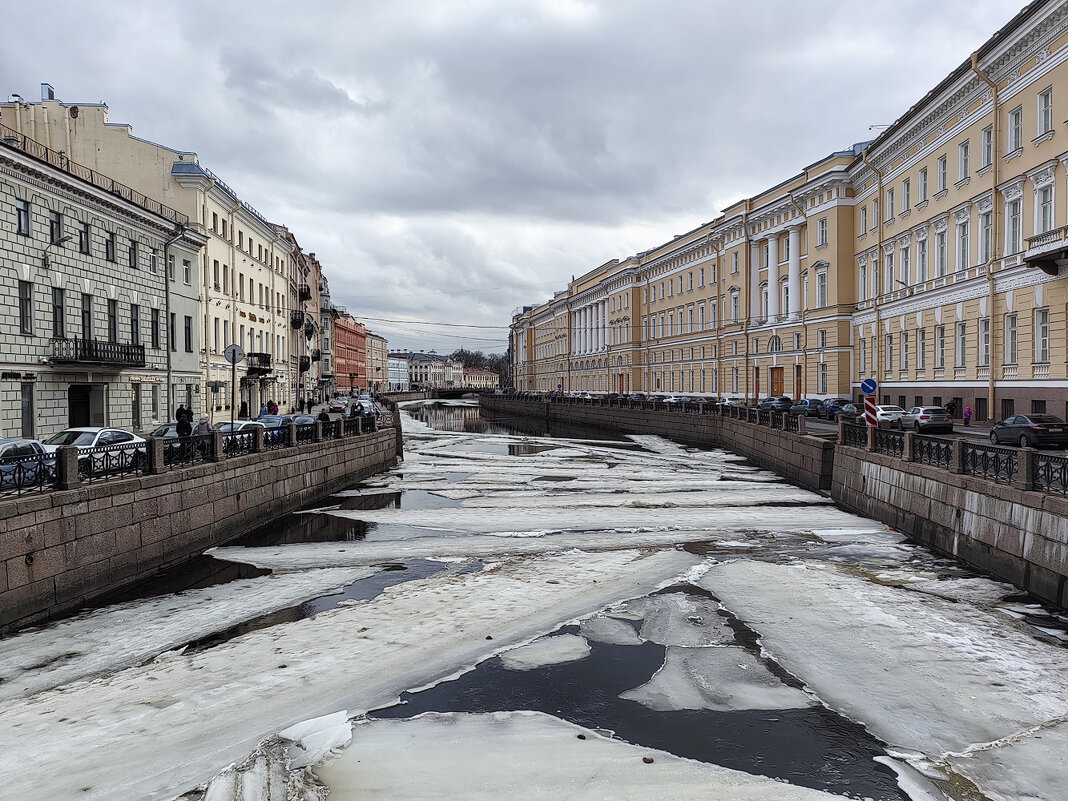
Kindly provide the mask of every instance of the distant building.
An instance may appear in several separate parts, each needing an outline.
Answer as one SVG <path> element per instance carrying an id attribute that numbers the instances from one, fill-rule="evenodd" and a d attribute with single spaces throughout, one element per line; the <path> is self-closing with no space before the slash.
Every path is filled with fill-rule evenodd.
<path id="1" fill-rule="evenodd" d="M 388 385 L 387 390 L 390 392 L 408 392 L 410 389 L 408 359 L 406 355 L 398 353 L 390 353 L 388 356 Z"/>
<path id="2" fill-rule="evenodd" d="M 463 386 L 475 389 L 495 389 L 499 388 L 499 377 L 497 373 L 488 370 L 471 368 L 463 368 Z"/>
<path id="3" fill-rule="evenodd" d="M 461 363 L 439 355 L 435 351 L 423 352 L 410 352 L 399 353 L 407 359 L 409 374 L 409 383 L 412 391 L 459 386 L 463 379 L 463 367 Z"/>
<path id="4" fill-rule="evenodd" d="M 366 339 L 367 347 L 367 370 L 369 386 L 376 391 L 384 391 L 388 380 L 388 341 L 383 337 L 368 331 Z"/>
<path id="5" fill-rule="evenodd" d="M 334 324 L 334 328 L 336 343 L 335 352 L 337 363 L 337 378 L 339 388 L 351 392 L 368 389 L 367 360 L 367 332 L 364 325 L 348 314 L 339 314 Z"/>

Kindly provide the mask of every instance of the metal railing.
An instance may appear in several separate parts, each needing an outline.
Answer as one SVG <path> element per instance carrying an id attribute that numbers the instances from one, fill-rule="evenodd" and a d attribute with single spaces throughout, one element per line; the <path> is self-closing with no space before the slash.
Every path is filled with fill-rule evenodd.
<path id="1" fill-rule="evenodd" d="M 844 445 L 857 448 L 867 448 L 868 442 L 868 433 L 867 426 L 848 423 L 843 423 L 844 435 Z"/>
<path id="2" fill-rule="evenodd" d="M 223 456 L 226 458 L 242 455 L 254 452 L 255 438 L 255 434 L 253 430 L 248 430 L 229 433 L 224 433 L 223 438 Z"/>
<path id="3" fill-rule="evenodd" d="M 329 439 L 337 439 L 343 437 L 342 428 L 342 419 L 322 423 L 322 436 L 324 440 Z"/>
<path id="4" fill-rule="evenodd" d="M 1019 459 L 1017 450 L 989 445 L 965 442 L 962 446 L 962 463 L 961 468 L 963 473 L 988 479 L 1000 484 L 1012 484 L 1019 469 Z"/>
<path id="5" fill-rule="evenodd" d="M 52 339 L 52 359 L 56 362 L 111 364 L 127 366 L 146 366 L 144 345 L 84 339 Z"/>
<path id="6" fill-rule="evenodd" d="M 25 493 L 49 490 L 53 488 L 55 472 L 55 454 L 35 454 L 34 455 L 10 457 L 0 460 L 0 496 L 21 495 Z"/>
<path id="7" fill-rule="evenodd" d="M 874 451 L 880 453 L 900 458 L 904 455 L 905 434 L 902 432 L 876 428 L 874 431 Z"/>
<path id="8" fill-rule="evenodd" d="M 911 457 L 913 461 L 938 467 L 949 470 L 952 466 L 953 450 L 952 441 L 935 437 L 917 435 L 913 435 Z"/>
<path id="9" fill-rule="evenodd" d="M 342 423 L 345 436 L 353 436 L 357 434 L 360 426 L 359 422 L 359 418 L 348 418 L 338 421 Z"/>
<path id="10" fill-rule="evenodd" d="M 82 481 L 89 483 L 131 475 L 140 475 L 146 473 L 148 461 L 145 442 L 138 442 L 78 449 L 78 472 Z"/>
<path id="11" fill-rule="evenodd" d="M 795 415 L 786 414 L 782 419 L 784 430 L 790 432 L 799 433 L 799 417 Z"/>
<path id="12" fill-rule="evenodd" d="M 165 438 L 163 446 L 164 465 L 174 468 L 200 463 L 211 460 L 214 434 L 192 435 L 185 437 Z"/>
<path id="13" fill-rule="evenodd" d="M 297 424 L 296 426 L 297 440 L 298 444 L 305 444 L 315 441 L 316 423 Z"/>
<path id="14" fill-rule="evenodd" d="M 289 446 L 289 438 L 288 427 L 265 429 L 263 433 L 263 447 L 265 451 L 279 450 Z"/>
<path id="15" fill-rule="evenodd" d="M 1068 456 L 1057 456 L 1050 454 L 1036 451 L 1032 458 L 1032 485 L 1035 490 L 1057 495 L 1068 496 Z"/>

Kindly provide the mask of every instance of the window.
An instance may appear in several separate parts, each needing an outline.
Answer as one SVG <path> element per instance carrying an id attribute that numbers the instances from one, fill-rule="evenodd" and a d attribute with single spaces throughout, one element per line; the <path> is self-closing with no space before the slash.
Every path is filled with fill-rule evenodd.
<path id="1" fill-rule="evenodd" d="M 935 237 L 935 273 L 936 277 L 945 277 L 947 270 L 947 236 L 945 231 L 937 233 Z"/>
<path id="2" fill-rule="evenodd" d="M 52 336 L 56 339 L 61 339 L 65 338 L 65 317 L 64 290 L 57 287 L 52 287 L 52 315 L 53 323 Z"/>
<path id="3" fill-rule="evenodd" d="M 860 299 L 863 300 L 867 299 L 868 295 L 868 288 L 867 269 L 866 265 L 859 265 L 858 270 L 858 287 Z"/>
<path id="4" fill-rule="evenodd" d="M 817 226 L 817 245 L 821 247 L 828 245 L 827 219 L 825 217 L 818 219 Z"/>
<path id="5" fill-rule="evenodd" d="M 20 200 L 16 200 L 17 233 L 26 236 L 31 236 L 30 205 L 28 201 Z"/>
<path id="6" fill-rule="evenodd" d="M 988 126 L 981 131 L 981 167 L 984 168 L 991 165 L 993 160 L 993 131 L 992 126 Z"/>
<path id="7" fill-rule="evenodd" d="M 114 262 L 116 261 L 116 234 L 113 232 L 109 232 L 105 240 L 105 257 L 107 261 Z"/>
<path id="8" fill-rule="evenodd" d="M 945 357 L 946 337 L 945 326 L 937 326 L 935 329 L 935 369 L 941 369 L 945 367 Z"/>
<path id="9" fill-rule="evenodd" d="M 1017 253 L 1022 250 L 1022 201 L 1018 199 L 1006 203 L 1006 255 Z"/>
<path id="10" fill-rule="evenodd" d="M 947 190 L 947 156 L 943 155 L 938 158 L 936 168 L 936 192 L 941 192 Z"/>
<path id="11" fill-rule="evenodd" d="M 1008 152 L 1011 153 L 1022 149 L 1023 138 L 1022 137 L 1022 119 L 1023 113 L 1022 106 L 1018 106 L 1008 113 Z"/>
<path id="12" fill-rule="evenodd" d="M 817 381 L 817 392 L 821 394 L 827 394 L 827 386 L 828 368 L 826 363 L 821 362 L 818 366 Z"/>
<path id="13" fill-rule="evenodd" d="M 970 141 L 966 140 L 958 145 L 958 180 L 963 180 L 969 177 Z"/>
<path id="14" fill-rule="evenodd" d="M 981 366 L 990 366 L 990 318 L 981 318 L 979 322 L 978 349 L 978 364 Z"/>
<path id="15" fill-rule="evenodd" d="M 901 337 L 901 370 L 906 371 L 909 369 L 909 359 L 910 337 L 909 332 L 902 332 Z"/>
<path id="16" fill-rule="evenodd" d="M 895 196 L 894 189 L 890 187 L 887 191 L 886 213 L 888 221 L 893 219 L 895 215 L 895 204 L 894 206 Z"/>
<path id="17" fill-rule="evenodd" d="M 782 248 L 780 254 L 780 262 L 785 262 L 789 260 L 790 252 L 790 242 L 789 238 L 782 241 Z"/>
<path id="18" fill-rule="evenodd" d="M 168 258 L 168 277 L 171 281 L 175 280 L 175 257 L 172 253 Z"/>
<path id="19" fill-rule="evenodd" d="M 827 282 L 827 273 L 821 272 L 816 275 L 816 305 L 821 308 L 828 305 Z"/>
<path id="20" fill-rule="evenodd" d="M 219 220 L 218 213 L 214 212 L 212 214 L 212 232 L 219 232 Z"/>
<path id="21" fill-rule="evenodd" d="M 158 271 L 158 249 L 152 248 L 150 254 L 150 271 L 154 274 Z"/>
<path id="22" fill-rule="evenodd" d="M 92 308 L 92 296 L 83 292 L 81 296 L 81 330 L 83 339 L 88 340 L 93 339 Z"/>
<path id="23" fill-rule="evenodd" d="M 894 278 L 895 274 L 894 267 L 894 255 L 892 251 L 884 255 L 884 292 L 889 293 L 893 291 L 894 287 Z"/>
<path id="24" fill-rule="evenodd" d="M 979 221 L 980 225 L 979 258 L 980 263 L 985 264 L 992 258 L 992 212 L 985 212 L 979 215 Z"/>
<path id="25" fill-rule="evenodd" d="M 83 254 L 90 254 L 90 224 L 87 222 L 83 222 L 79 231 L 79 252 Z"/>
<path id="26" fill-rule="evenodd" d="M 138 269 L 138 243 L 132 240 L 129 245 L 128 256 L 128 266 L 132 269 Z"/>
<path id="27" fill-rule="evenodd" d="M 926 239 L 917 240 L 917 282 L 921 283 L 926 281 L 928 277 L 928 244 Z"/>
<path id="28" fill-rule="evenodd" d="M 243 231 L 239 230 L 238 235 L 238 248 L 243 250 L 244 246 L 244 236 Z"/>
<path id="29" fill-rule="evenodd" d="M 221 229 L 223 238 L 228 238 L 228 221 L 224 218 L 221 222 Z"/>
<path id="30" fill-rule="evenodd" d="M 186 352 L 193 352 L 193 320 L 191 316 L 184 316 L 184 346 Z"/>
<path id="31" fill-rule="evenodd" d="M 1047 185 L 1036 189 L 1036 233 L 1044 233 L 1053 229 L 1053 185 Z"/>
<path id="32" fill-rule="evenodd" d="M 140 307 L 134 303 L 131 307 L 131 315 L 130 342 L 135 345 L 141 345 L 140 326 Z"/>
<path id="33" fill-rule="evenodd" d="M 1038 95 L 1037 120 L 1037 131 L 1039 136 L 1050 132 L 1053 128 L 1052 87 L 1049 87 Z"/>
<path id="34" fill-rule="evenodd" d="M 739 272 L 739 255 L 736 251 L 732 255 L 732 274 L 737 275 Z"/>
<path id="35" fill-rule="evenodd" d="M 967 327 L 965 322 L 958 322 L 957 327 L 956 361 L 954 366 L 959 367 L 965 367 L 966 363 L 967 337 Z"/>
<path id="36" fill-rule="evenodd" d="M 859 344 L 859 353 L 860 371 L 862 374 L 867 372 L 867 343 L 865 339 L 860 339 Z"/>
<path id="37" fill-rule="evenodd" d="M 1050 360 L 1050 317 L 1048 308 L 1043 308 L 1035 310 L 1035 361 L 1041 363 L 1048 363 Z"/>
<path id="38" fill-rule="evenodd" d="M 900 276 L 900 283 L 906 285 L 910 284 L 911 256 L 911 248 L 908 246 L 902 246 L 900 254 L 900 266 L 899 270 Z"/>
<path id="39" fill-rule="evenodd" d="M 875 198 L 872 202 L 872 213 L 871 217 L 873 225 L 877 225 L 879 218 L 879 200 Z"/>
<path id="40" fill-rule="evenodd" d="M 169 318 L 168 340 L 170 351 L 177 351 L 176 328 L 176 313 L 170 313 Z"/>
<path id="41" fill-rule="evenodd" d="M 160 388 L 158 384 L 152 384 L 150 393 L 151 397 L 151 412 L 153 420 L 159 420 L 160 400 Z"/>
<path id="42" fill-rule="evenodd" d="M 916 361 L 918 370 L 925 370 L 926 364 L 926 330 L 921 328 L 917 332 L 917 340 Z"/>
<path id="43" fill-rule="evenodd" d="M 59 244 L 63 236 L 63 227 L 62 214 L 58 212 L 52 211 L 50 215 L 49 227 L 50 243 L 54 245 Z"/>
<path id="44" fill-rule="evenodd" d="M 151 338 L 151 347 L 158 350 L 160 347 L 160 312 L 158 308 L 152 308 L 150 314 Z"/>
<path id="45" fill-rule="evenodd" d="M 892 334 L 888 334 L 886 337 L 886 365 L 885 367 L 886 371 L 890 371 L 894 369 L 894 365 L 895 361 L 894 356 L 894 338 Z"/>
<path id="46" fill-rule="evenodd" d="M 1018 360 L 1018 343 L 1017 316 L 1016 313 L 1005 315 L 1005 364 L 1017 364 Z"/>
<path id="47" fill-rule="evenodd" d="M 739 319 L 739 297 L 737 292 L 732 292 L 730 305 L 731 315 L 731 323 L 738 323 Z"/>
<path id="48" fill-rule="evenodd" d="M 705 284 L 705 271 L 703 267 L 699 268 L 698 279 L 698 288 L 703 288 Z"/>
<path id="49" fill-rule="evenodd" d="M 919 202 L 926 202 L 928 198 L 928 169 L 925 167 L 918 172 L 918 198 Z"/>
<path id="50" fill-rule="evenodd" d="M 688 274 L 688 291 L 692 291 L 694 287 L 693 282 L 693 273 L 691 270 Z M 681 277 L 680 280 L 681 283 Z M 702 272 L 703 274 L 703 269 Z"/>
<path id="51" fill-rule="evenodd" d="M 183 259 L 183 280 L 186 285 L 191 285 L 191 262 L 187 259 Z"/>
<path id="52" fill-rule="evenodd" d="M 33 306 L 32 295 L 33 287 L 32 283 L 25 281 L 18 281 L 19 313 L 20 333 L 24 335 L 33 335 Z"/>
<path id="53" fill-rule="evenodd" d="M 867 207 L 863 206 L 860 210 L 860 231 L 861 235 L 867 234 Z"/>
<path id="54" fill-rule="evenodd" d="M 970 264 L 970 249 L 969 222 L 965 221 L 957 224 L 957 271 L 967 269 Z"/>
<path id="55" fill-rule="evenodd" d="M 118 302 L 114 299 L 107 299 L 107 333 L 108 341 L 113 343 L 118 341 Z"/>

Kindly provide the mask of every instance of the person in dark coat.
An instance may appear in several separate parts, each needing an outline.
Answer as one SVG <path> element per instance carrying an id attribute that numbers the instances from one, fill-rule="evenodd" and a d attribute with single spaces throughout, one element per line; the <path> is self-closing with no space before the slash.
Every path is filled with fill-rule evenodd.
<path id="1" fill-rule="evenodd" d="M 192 433 L 192 426 L 186 413 L 183 413 L 179 418 L 176 427 L 176 432 L 179 437 L 189 437 Z"/>
<path id="2" fill-rule="evenodd" d="M 184 417 L 189 417 L 190 413 L 186 408 L 185 410 L 184 404 L 180 404 L 176 411 L 175 416 L 176 421 L 180 421 Z"/>
<path id="3" fill-rule="evenodd" d="M 317 416 L 317 420 L 324 422 L 330 422 L 331 419 L 328 411 L 326 407 L 324 407 Z"/>
<path id="4" fill-rule="evenodd" d="M 945 408 L 950 418 L 953 418 L 956 409 L 955 405 L 953 401 L 950 401 L 945 404 Z"/>

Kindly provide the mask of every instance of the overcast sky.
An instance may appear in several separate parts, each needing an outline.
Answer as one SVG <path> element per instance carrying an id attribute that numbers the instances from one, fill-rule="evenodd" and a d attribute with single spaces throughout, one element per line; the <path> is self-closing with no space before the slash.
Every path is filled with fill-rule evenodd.
<path id="1" fill-rule="evenodd" d="M 868 126 L 890 124 L 1012 17 L 1023 3 L 988 0 L 849 0 L 647 1 L 627 0 L 393 0 L 378 2 L 144 2 L 55 0 L 46 7 L 22 2 L 5 10 L 5 42 L 0 54 L 1 92 L 38 100 L 40 82 L 50 82 L 63 102 L 107 102 L 111 121 L 132 123 L 135 135 L 191 151 L 269 219 L 287 225 L 326 268 L 334 300 L 389 340 L 391 348 L 504 350 L 513 309 L 543 301 L 570 280 L 608 260 L 646 250 L 714 218 L 724 206 L 777 183 L 828 153 L 875 136 Z"/>

